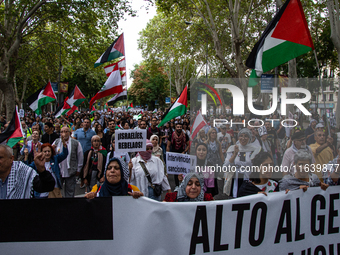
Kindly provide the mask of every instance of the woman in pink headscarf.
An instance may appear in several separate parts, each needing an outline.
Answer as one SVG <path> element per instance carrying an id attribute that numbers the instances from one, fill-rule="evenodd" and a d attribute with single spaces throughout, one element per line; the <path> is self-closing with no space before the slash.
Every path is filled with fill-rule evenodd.
<path id="1" fill-rule="evenodd" d="M 146 151 L 140 151 L 135 158 L 133 158 L 129 164 L 130 176 L 130 183 L 138 187 L 140 191 L 144 193 L 146 197 L 159 201 L 161 201 L 161 191 L 171 191 L 169 183 L 164 173 L 164 165 L 162 161 L 157 157 L 152 155 L 153 146 L 151 142 L 147 139 L 146 147 Z"/>

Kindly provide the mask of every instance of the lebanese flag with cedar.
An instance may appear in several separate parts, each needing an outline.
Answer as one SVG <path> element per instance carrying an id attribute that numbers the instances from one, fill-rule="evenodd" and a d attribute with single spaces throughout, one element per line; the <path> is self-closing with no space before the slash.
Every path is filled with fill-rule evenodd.
<path id="1" fill-rule="evenodd" d="M 195 119 L 190 131 L 191 135 L 191 139 L 194 139 L 199 131 L 204 127 L 207 125 L 207 124 L 201 112 L 202 111 L 198 111 L 198 112 Z"/>
<path id="2" fill-rule="evenodd" d="M 122 92 L 123 90 L 122 82 L 119 70 L 118 71 L 118 66 L 117 64 L 107 80 L 104 85 L 99 92 L 97 92 L 95 96 L 91 99 L 90 104 L 90 108 L 92 108 L 93 103 L 97 100 L 114 94 Z"/>

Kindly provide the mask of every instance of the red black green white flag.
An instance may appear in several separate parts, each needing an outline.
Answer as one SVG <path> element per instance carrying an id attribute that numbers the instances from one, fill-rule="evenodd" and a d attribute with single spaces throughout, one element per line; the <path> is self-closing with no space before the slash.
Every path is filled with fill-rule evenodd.
<path id="1" fill-rule="evenodd" d="M 314 50 L 314 46 L 312 40 L 305 17 L 301 3 L 299 0 L 287 0 L 266 28 L 260 39 L 255 45 L 246 62 L 246 67 L 253 69 L 251 76 L 251 78 L 261 77 L 262 73 L 272 70 L 276 67 L 312 50 Z M 249 85 L 250 86 L 254 86 L 258 83 L 251 79 Z"/>
<path id="2" fill-rule="evenodd" d="M 37 114 L 40 115 L 41 113 L 41 107 L 51 102 L 56 100 L 56 97 L 54 92 L 52 88 L 52 86 L 50 82 L 46 85 L 41 89 L 37 91 L 26 100 L 26 101 L 31 109 Z"/>
<path id="3" fill-rule="evenodd" d="M 123 32 L 107 49 L 95 63 L 94 66 L 95 67 L 102 65 L 104 63 L 114 60 L 123 56 L 125 56 L 124 43 L 124 37 Z"/>
<path id="4" fill-rule="evenodd" d="M 66 101 L 71 107 L 75 106 L 78 107 L 81 103 L 85 101 L 86 98 L 80 90 L 78 86 L 76 85 L 75 87 L 68 97 L 68 100 Z"/>
<path id="5" fill-rule="evenodd" d="M 134 108 L 133 107 L 133 103 L 131 102 L 129 106 L 128 105 L 127 110 Z"/>
<path id="6" fill-rule="evenodd" d="M 73 113 L 79 112 L 78 111 L 78 107 L 74 105 L 73 105 L 69 111 L 67 111 L 66 115 L 69 116 Z"/>
<path id="7" fill-rule="evenodd" d="M 12 147 L 18 143 L 24 136 L 23 130 L 22 130 L 20 118 L 19 116 L 17 106 L 16 108 L 13 115 L 11 120 L 6 129 L 3 133 L 0 134 L 0 143 L 2 143 L 6 142 L 8 146 Z"/>
<path id="8" fill-rule="evenodd" d="M 94 114 L 96 110 L 93 105 L 90 113 L 90 114 Z"/>
<path id="9" fill-rule="evenodd" d="M 187 110 L 187 94 L 188 86 L 186 86 L 174 103 L 167 111 L 164 116 L 162 120 L 158 126 L 159 127 L 163 126 L 165 123 L 176 117 L 186 114 Z"/>
<path id="10" fill-rule="evenodd" d="M 56 110 L 55 114 L 55 118 L 57 118 L 61 116 L 61 115 L 65 115 L 71 108 L 69 104 L 68 105 L 67 100 L 70 98 L 66 97 L 66 99 L 64 101 L 63 105 L 62 105 Z"/>

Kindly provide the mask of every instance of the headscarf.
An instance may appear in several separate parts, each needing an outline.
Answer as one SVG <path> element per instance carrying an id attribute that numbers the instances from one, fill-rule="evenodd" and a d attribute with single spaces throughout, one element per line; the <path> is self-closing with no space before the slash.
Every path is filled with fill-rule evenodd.
<path id="1" fill-rule="evenodd" d="M 203 201 L 204 199 L 204 177 L 197 173 L 188 173 L 184 178 L 178 189 L 177 198 L 179 202 L 187 202 L 191 201 L 192 202 L 199 201 Z M 192 178 L 195 177 L 199 180 L 201 187 L 201 191 L 197 197 L 192 199 L 188 197 L 185 190 L 190 179 Z"/>
<path id="2" fill-rule="evenodd" d="M 149 160 L 151 158 L 152 154 L 152 152 L 150 151 L 141 151 L 137 153 L 142 157 L 143 160 Z M 146 147 L 150 146 L 154 147 L 153 146 L 150 140 L 147 139 L 146 142 Z"/>
<path id="3" fill-rule="evenodd" d="M 238 146 L 239 150 L 239 152 L 252 152 L 251 156 L 250 157 L 251 161 L 261 150 L 261 146 L 255 146 L 251 144 L 252 136 L 252 134 L 250 130 L 246 128 L 244 128 L 240 130 L 238 135 L 245 134 L 249 137 L 249 140 L 247 144 L 246 145 L 242 145 L 238 140 L 236 144 Z M 223 188 L 224 192 L 225 193 L 229 196 L 230 194 L 233 177 L 235 173 L 236 172 L 231 171 L 226 173 L 226 181 Z M 234 152 L 234 147 L 236 146 L 232 145 L 234 146 L 230 146 L 227 152 Z"/>
<path id="4" fill-rule="evenodd" d="M 114 184 L 109 183 L 106 176 L 106 171 L 105 174 L 105 180 L 102 186 L 101 187 L 99 195 L 101 197 L 120 196 L 124 196 L 128 194 L 128 182 L 126 181 L 126 177 L 120 160 L 117 158 L 112 158 L 108 163 L 106 169 L 113 160 L 117 162 L 120 168 L 121 175 L 121 179 L 118 183 Z"/>
<path id="5" fill-rule="evenodd" d="M 150 141 L 152 141 L 154 137 L 157 137 L 158 142 L 157 141 L 157 145 L 153 147 L 153 151 L 154 153 L 158 151 L 160 147 L 158 143 L 159 142 L 159 137 L 157 135 L 153 135 L 150 137 Z"/>
<path id="6" fill-rule="evenodd" d="M 252 137 L 252 133 L 248 128 L 244 128 L 240 130 L 238 134 L 239 137 L 241 134 L 246 134 L 249 138 L 248 144 L 251 143 Z"/>
<path id="7" fill-rule="evenodd" d="M 247 145 L 243 145 L 238 141 L 237 140 L 236 144 L 239 148 L 239 151 L 242 152 L 247 152 L 254 151 L 254 152 L 251 159 L 261 150 L 260 146 L 259 148 L 255 147 L 252 145 L 251 144 L 252 137 L 253 137 L 251 132 L 249 129 L 245 128 L 244 128 L 240 130 L 238 136 L 239 136 L 242 134 L 246 134 L 249 138 Z M 233 145 L 229 147 L 227 152 L 233 152 L 234 150 L 234 145 Z"/>

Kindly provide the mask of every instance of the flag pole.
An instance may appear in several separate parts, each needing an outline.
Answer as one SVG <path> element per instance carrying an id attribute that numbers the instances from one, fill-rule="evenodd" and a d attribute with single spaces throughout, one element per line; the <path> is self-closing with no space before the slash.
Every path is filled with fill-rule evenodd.
<path id="1" fill-rule="evenodd" d="M 319 75 L 320 85 L 322 92 L 322 98 L 324 106 L 325 113 L 326 117 L 325 119 L 327 123 L 328 135 L 330 137 L 331 137 L 330 132 L 329 121 L 328 123 L 326 112 L 326 107 L 324 94 L 322 81 L 320 68 L 319 65 L 317 57 L 316 51 L 315 49 L 313 50 L 316 61 L 317 66 Z"/>

